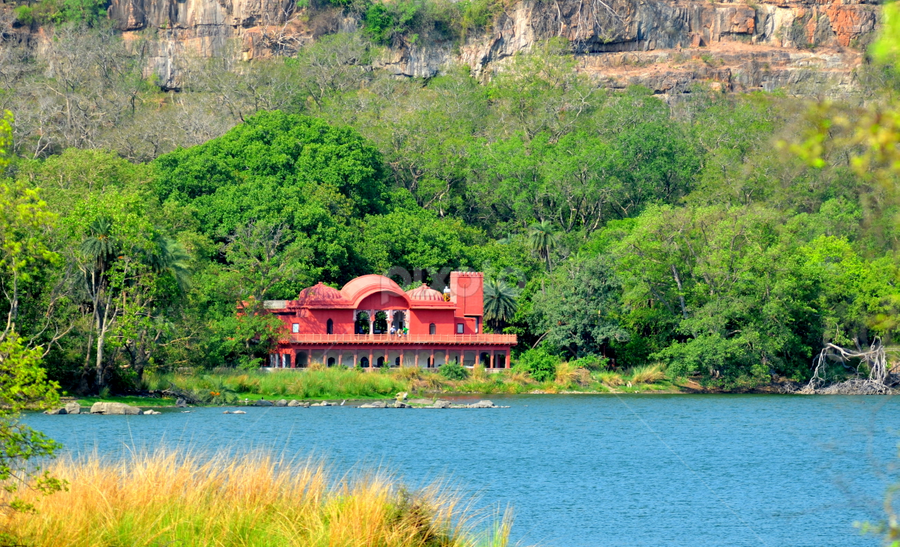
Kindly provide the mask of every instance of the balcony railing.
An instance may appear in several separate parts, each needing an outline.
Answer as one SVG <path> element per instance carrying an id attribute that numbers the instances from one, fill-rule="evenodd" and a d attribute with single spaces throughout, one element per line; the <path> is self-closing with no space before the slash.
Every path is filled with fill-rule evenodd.
<path id="1" fill-rule="evenodd" d="M 292 343 L 315 344 L 388 344 L 395 345 L 428 344 L 479 345 L 514 345 L 518 342 L 516 335 L 502 334 L 441 335 L 413 334 L 401 336 L 386 334 L 305 334 L 290 333 L 283 341 Z"/>

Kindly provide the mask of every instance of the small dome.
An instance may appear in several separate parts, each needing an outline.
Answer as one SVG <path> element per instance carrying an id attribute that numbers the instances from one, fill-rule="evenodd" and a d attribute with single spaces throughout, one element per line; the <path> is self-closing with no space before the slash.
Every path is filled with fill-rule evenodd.
<path id="1" fill-rule="evenodd" d="M 441 292 L 430 288 L 424 283 L 419 287 L 406 292 L 409 297 L 414 300 L 439 301 L 444 301 Z"/>
<path id="2" fill-rule="evenodd" d="M 300 291 L 297 299 L 301 301 L 307 300 L 320 301 L 329 301 L 342 300 L 342 295 L 340 291 L 320 282 L 314 286 L 306 288 Z"/>

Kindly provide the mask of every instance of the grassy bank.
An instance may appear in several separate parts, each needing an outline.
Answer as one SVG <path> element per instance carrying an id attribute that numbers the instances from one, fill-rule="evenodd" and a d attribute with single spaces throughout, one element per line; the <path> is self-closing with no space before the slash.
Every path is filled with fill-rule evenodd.
<path id="1" fill-rule="evenodd" d="M 266 372 L 219 371 L 214 373 L 172 374 L 147 375 L 143 387 L 149 390 L 173 390 L 188 394 L 197 401 L 214 404 L 228 404 L 244 399 L 359 399 L 392 397 L 399 392 L 408 392 L 412 395 L 458 394 L 465 393 L 495 394 L 499 393 L 512 394 L 534 392 L 556 393 L 569 391 L 606 392 L 632 392 L 676 389 L 657 364 L 622 372 L 603 371 L 593 372 L 567 364 L 558 366 L 553 380 L 538 382 L 524 372 L 513 370 L 490 373 L 479 366 L 468 372 L 465 378 L 450 379 L 439 373 L 415 368 L 387 369 L 370 372 L 340 367 Z"/>
<path id="2" fill-rule="evenodd" d="M 106 463 L 96 458 L 85 461 L 60 460 L 51 466 L 50 473 L 68 482 L 68 490 L 45 496 L 36 491 L 23 491 L 22 496 L 36 507 L 34 512 L 4 512 L 0 518 L 0 545 L 25 545 L 39 547 L 93 547 L 101 545 L 158 546 L 163 545 L 269 547 L 293 545 L 315 546 L 454 547 L 471 546 L 506 547 L 511 519 L 506 516 L 491 523 L 479 518 L 456 497 L 437 486 L 411 493 L 385 474 L 376 473 L 357 480 L 333 480 L 322 465 L 309 462 L 297 465 L 262 454 L 207 459 L 163 449 L 151 454 L 137 455 L 118 463 Z"/>

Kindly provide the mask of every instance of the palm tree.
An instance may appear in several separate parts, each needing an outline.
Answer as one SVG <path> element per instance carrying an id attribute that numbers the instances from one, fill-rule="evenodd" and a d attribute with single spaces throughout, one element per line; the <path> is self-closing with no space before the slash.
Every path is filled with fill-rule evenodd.
<path id="1" fill-rule="evenodd" d="M 94 221 L 89 227 L 90 235 L 82 241 L 81 248 L 82 252 L 94 261 L 96 270 L 100 272 L 105 273 L 110 263 L 115 257 L 118 247 L 117 241 L 111 236 L 112 226 L 111 220 L 101 217 Z"/>
<path id="2" fill-rule="evenodd" d="M 549 272 L 551 268 L 550 255 L 553 248 L 555 248 L 557 241 L 557 236 L 550 221 L 546 220 L 542 220 L 541 222 L 532 224 L 529 228 L 528 237 L 530 245 L 533 251 L 538 253 L 546 262 L 548 267 Z"/>
<path id="3" fill-rule="evenodd" d="M 157 236 L 154 240 L 152 247 L 145 252 L 144 261 L 154 273 L 161 274 L 170 273 L 182 291 L 187 288 L 190 272 L 189 262 L 191 258 L 181 243 L 176 240 L 161 236 Z"/>
<path id="4" fill-rule="evenodd" d="M 489 279 L 485 285 L 484 290 L 484 314 L 485 320 L 498 330 L 504 324 L 509 322 L 515 314 L 517 307 L 518 290 L 497 279 Z"/>

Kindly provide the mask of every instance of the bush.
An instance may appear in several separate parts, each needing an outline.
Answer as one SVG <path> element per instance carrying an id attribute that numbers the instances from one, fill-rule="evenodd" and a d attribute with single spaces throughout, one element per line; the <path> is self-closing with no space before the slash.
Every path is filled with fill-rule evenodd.
<path id="1" fill-rule="evenodd" d="M 543 346 L 535 349 L 529 349 L 523 353 L 514 368 L 525 371 L 534 379 L 539 382 L 551 381 L 555 379 L 558 365 L 561 363 L 561 358 L 550 354 Z"/>
<path id="2" fill-rule="evenodd" d="M 469 374 L 468 370 L 459 364 L 457 363 L 449 363 L 451 364 L 446 364 L 440 367 L 438 371 L 444 377 L 449 380 L 464 380 L 468 378 Z"/>

